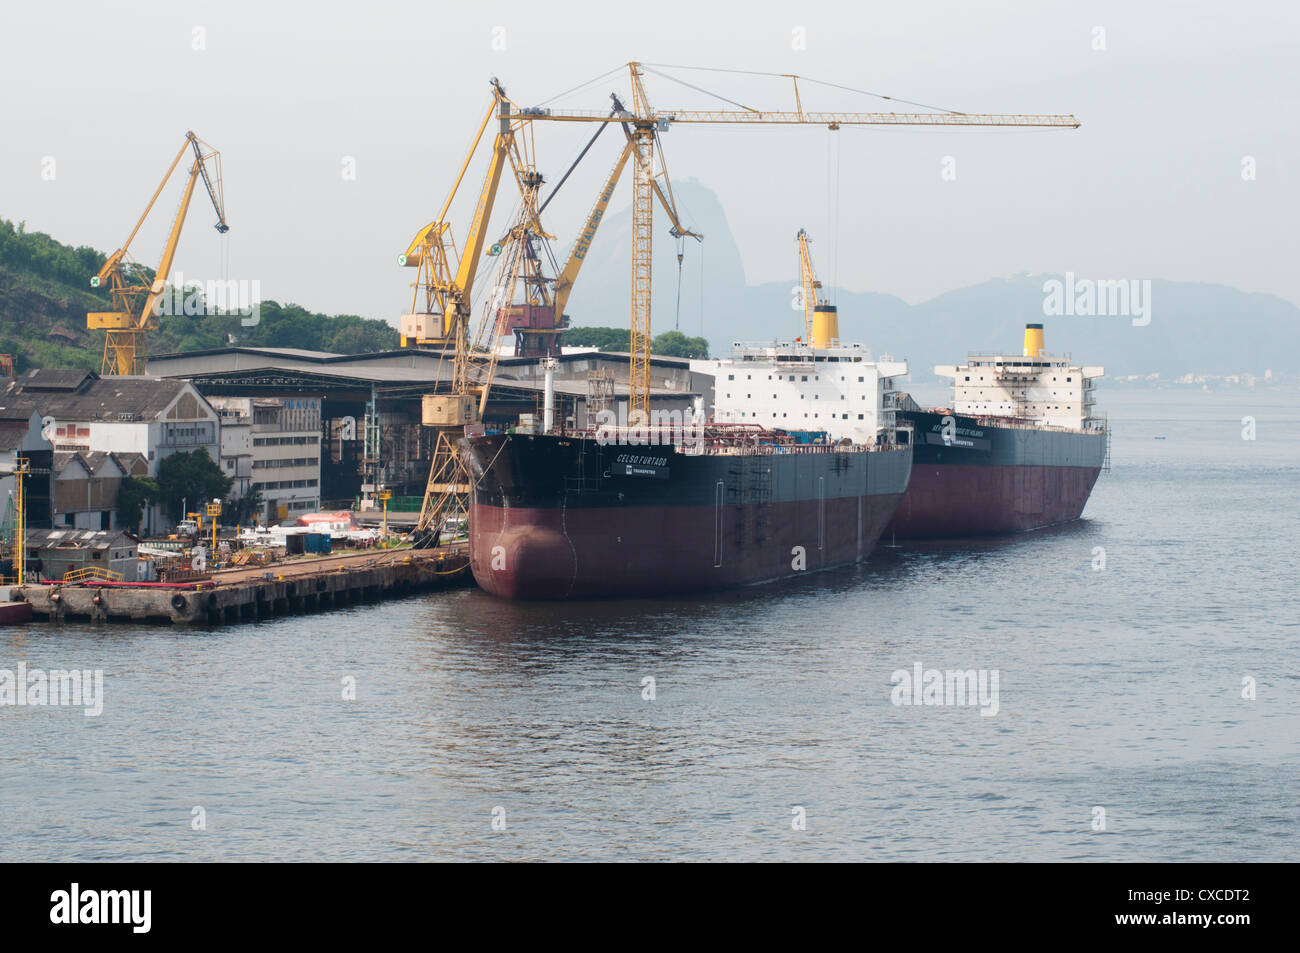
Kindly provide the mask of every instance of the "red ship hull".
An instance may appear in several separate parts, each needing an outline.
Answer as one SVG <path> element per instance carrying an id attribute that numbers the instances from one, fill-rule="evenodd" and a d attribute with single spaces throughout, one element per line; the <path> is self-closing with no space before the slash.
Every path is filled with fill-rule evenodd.
<path id="1" fill-rule="evenodd" d="M 1101 467 L 929 464 L 914 463 L 907 492 L 885 535 L 903 538 L 936 538 L 1021 532 L 1080 518 Z"/>
<path id="2" fill-rule="evenodd" d="M 816 502 L 771 503 L 723 508 L 719 526 L 714 508 L 646 506 L 610 510 L 472 506 L 469 524 L 473 527 L 472 570 L 480 587 L 495 595 L 518 599 L 545 599 L 640 594 L 658 595 L 755 583 L 854 563 L 869 555 L 900 501 L 902 494 L 862 496 L 862 532 L 859 536 L 859 498 L 826 500 L 822 546 L 817 548 L 818 506 Z M 733 544 L 761 519 L 768 537 L 763 543 Z M 802 567 L 796 565 L 793 547 L 804 543 Z M 715 547 L 720 536 L 724 552 L 720 565 L 715 565 Z"/>
<path id="3" fill-rule="evenodd" d="M 1106 433 L 1072 431 L 927 411 L 902 410 L 898 417 L 914 428 L 914 457 L 909 489 L 885 533 L 887 538 L 934 538 L 1013 533 L 1071 521 L 1080 517 L 1106 458 Z"/>
<path id="4" fill-rule="evenodd" d="M 903 496 L 912 459 L 910 448 L 867 450 L 831 447 L 759 448 L 743 453 L 680 453 L 671 448 L 617 446 L 582 437 L 517 434 L 476 436 L 463 442 L 475 479 L 470 508 L 471 569 L 480 587 L 494 595 L 519 599 L 552 599 L 670 594 L 753 584 L 854 563 L 869 556 Z"/>

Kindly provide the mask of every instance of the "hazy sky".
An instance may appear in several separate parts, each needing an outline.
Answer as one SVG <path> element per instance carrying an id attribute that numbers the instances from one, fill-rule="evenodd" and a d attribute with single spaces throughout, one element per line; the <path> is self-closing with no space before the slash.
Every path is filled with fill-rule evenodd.
<path id="1" fill-rule="evenodd" d="M 187 278 L 257 278 L 264 296 L 317 309 L 393 319 L 408 308 L 410 272 L 394 264 L 414 233 L 435 216 L 489 100 L 488 79 L 495 74 L 520 103 L 541 102 L 627 61 L 786 72 L 963 111 L 1075 113 L 1084 125 L 1073 131 L 674 127 L 663 139 L 674 178 L 696 177 L 721 197 L 752 283 L 795 277 L 790 238 L 800 226 L 814 234 L 824 280 L 919 301 L 949 289 L 1016 272 L 1073 272 L 1097 278 L 1163 278 L 1224 283 L 1300 301 L 1298 12 L 1284 2 L 703 3 L 312 3 L 289 10 L 265 2 L 119 4 L 4 2 L 0 23 L 0 214 L 68 242 L 112 250 L 123 240 L 189 128 L 222 151 L 230 233 L 219 238 L 205 196 L 196 196 L 176 264 Z M 606 134 L 547 214 L 563 253 L 617 152 L 616 134 Z M 786 109 L 792 100 L 782 81 L 725 74 L 675 72 L 686 80 L 751 106 Z M 538 130 L 539 164 L 554 182 L 590 128 L 553 125 Z M 897 109 L 867 97 L 805 85 L 804 108 Z M 703 94 L 652 75 L 646 89 L 658 108 L 716 104 Z M 171 191 L 132 251 L 153 266 L 179 192 Z M 629 92 L 620 73 L 551 105 L 604 110 L 610 91 Z M 503 226 L 512 202 L 504 190 L 493 230 Z M 945 156 L 955 159 L 956 180 L 942 178 Z M 1243 180 L 1244 157 L 1252 157 L 1257 177 Z M 355 181 L 341 175 L 347 156 L 355 160 Z M 467 212 L 461 203 L 455 233 L 463 237 Z M 462 193 L 477 193 L 478 169 Z M 628 203 L 626 178 L 615 208 Z"/>

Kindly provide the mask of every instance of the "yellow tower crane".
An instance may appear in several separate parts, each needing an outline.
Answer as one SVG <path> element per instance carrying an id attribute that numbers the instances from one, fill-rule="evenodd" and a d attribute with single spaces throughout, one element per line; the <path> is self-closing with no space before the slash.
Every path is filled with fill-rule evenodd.
<path id="1" fill-rule="evenodd" d="M 979 127 L 1049 127 L 1078 128 L 1079 122 L 1071 115 L 978 114 L 950 111 L 898 113 L 894 112 L 833 112 L 804 110 L 798 82 L 819 82 L 790 74 L 778 74 L 792 82 L 795 110 L 762 110 L 750 108 L 707 110 L 652 109 L 642 83 L 645 72 L 657 72 L 641 62 L 628 63 L 632 95 L 632 111 L 610 116 L 588 112 L 530 108 L 519 110 L 524 116 L 538 121 L 623 123 L 630 127 L 636 164 L 633 185 L 630 395 L 629 420 L 648 420 L 649 404 L 650 311 L 653 198 L 656 193 L 671 207 L 671 189 L 663 164 L 658 135 L 677 123 L 700 124 L 772 124 L 824 126 L 834 130 L 844 125 Z M 661 160 L 656 172 L 656 152 Z"/>
<path id="2" fill-rule="evenodd" d="M 558 326 L 581 268 L 592 245 L 598 228 L 607 210 L 628 160 L 638 149 L 637 138 L 625 122 L 623 127 L 628 139 L 603 185 L 563 268 L 556 279 L 554 316 Z M 703 236 L 685 227 L 681 221 L 672 199 L 670 186 L 665 175 L 663 187 L 652 178 L 650 188 L 672 223 L 671 234 L 678 238 L 692 237 L 699 241 Z"/>
<path id="3" fill-rule="evenodd" d="M 92 330 L 103 329 L 106 333 L 101 372 L 104 376 L 144 374 L 147 353 L 147 332 L 157 328 L 155 305 L 165 289 L 196 183 L 202 178 L 218 217 L 215 227 L 219 233 L 227 232 L 219 153 L 188 130 L 185 141 L 123 246 L 110 255 L 90 283 L 95 289 L 109 284 L 114 311 L 87 313 L 87 327 Z M 160 264 L 151 279 L 145 270 L 129 258 L 130 245 L 186 152 L 191 149 L 194 155 L 180 204 L 167 239 Z"/>

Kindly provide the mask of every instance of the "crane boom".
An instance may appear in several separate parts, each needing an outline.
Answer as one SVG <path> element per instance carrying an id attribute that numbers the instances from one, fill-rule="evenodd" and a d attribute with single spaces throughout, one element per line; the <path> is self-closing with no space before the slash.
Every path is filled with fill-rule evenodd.
<path id="1" fill-rule="evenodd" d="M 488 169 L 460 260 L 446 321 L 448 329 L 458 320 L 467 319 L 473 284 L 484 249 L 485 236 L 503 171 L 514 144 L 514 134 L 510 118 L 511 105 L 498 84 L 493 84 L 497 95 L 499 127 Z"/>
<path id="2" fill-rule="evenodd" d="M 398 265 L 420 269 L 414 287 L 411 314 L 403 318 L 402 344 L 412 342 L 454 349 L 458 326 L 469 322 L 474 281 L 487 244 L 487 231 L 499 187 L 508 163 L 516 172 L 525 164 L 519 153 L 517 132 L 525 123 L 512 113 L 512 103 L 495 77 L 491 82 L 493 98 L 439 216 L 415 235 L 405 253 L 398 258 Z M 463 249 L 457 253 L 446 217 L 493 114 L 498 117 L 498 127 L 489 161 Z M 419 298 L 421 289 L 426 292 L 422 310 Z"/>
<path id="3" fill-rule="evenodd" d="M 565 263 L 554 285 L 554 314 L 558 326 L 574 284 L 593 242 L 597 230 L 606 212 L 624 168 L 633 150 L 633 143 L 629 140 L 621 152 L 605 182 Z"/>
<path id="4" fill-rule="evenodd" d="M 814 318 L 816 307 L 820 302 L 818 291 L 822 286 L 816 275 L 813 265 L 806 231 L 801 228 L 797 234 L 800 258 L 802 293 L 805 321 L 805 342 L 811 344 L 813 340 Z"/>
<path id="5" fill-rule="evenodd" d="M 631 337 L 629 419 L 649 417 L 650 304 L 653 197 L 657 192 L 679 233 L 683 232 L 671 207 L 671 194 L 663 195 L 652 167 L 659 134 L 675 123 L 821 125 L 833 130 L 845 125 L 1079 128 L 1080 122 L 1071 114 L 1000 114 L 945 111 L 926 113 L 805 111 L 796 76 L 792 76 L 796 109 L 788 110 L 725 109 L 721 110 L 658 110 L 650 107 L 642 81 L 644 65 L 635 61 L 628 64 L 632 93 L 632 110 L 609 115 L 592 111 L 564 110 L 530 107 L 518 111 L 529 120 L 560 122 L 624 123 L 638 163 L 633 185 Z"/>
<path id="6" fill-rule="evenodd" d="M 732 124 L 845 125 L 944 126 L 1001 126 L 1078 128 L 1081 124 L 1072 114 L 969 114 L 965 113 L 811 112 L 740 110 L 651 110 L 646 116 L 636 118 L 655 123 Z M 533 119 L 564 122 L 629 122 L 628 117 L 609 117 L 594 111 L 561 111 L 524 109 L 522 115 Z"/>
<path id="7" fill-rule="evenodd" d="M 110 255 L 89 284 L 97 288 L 109 283 L 115 311 L 87 313 L 88 329 L 105 331 L 105 343 L 100 372 L 105 376 L 144 374 L 147 351 L 147 332 L 156 328 L 155 304 L 165 290 L 197 181 L 202 178 L 218 219 L 215 228 L 220 233 L 228 232 L 219 154 L 191 131 L 187 131 L 185 140 L 123 246 Z M 161 260 L 151 280 L 129 258 L 130 246 L 188 148 L 195 153 L 180 203 L 167 238 Z"/>

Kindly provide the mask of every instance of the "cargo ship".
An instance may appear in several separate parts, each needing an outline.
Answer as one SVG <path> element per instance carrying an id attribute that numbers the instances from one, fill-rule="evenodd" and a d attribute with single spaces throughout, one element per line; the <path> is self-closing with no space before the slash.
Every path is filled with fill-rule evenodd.
<path id="1" fill-rule="evenodd" d="M 537 432 L 470 433 L 461 444 L 473 476 L 470 498 L 471 567 L 479 587 L 499 596 L 526 599 L 659 595 L 753 584 L 854 563 L 869 556 L 905 494 L 912 461 L 911 445 L 899 439 L 893 381 L 907 371 L 905 362 L 873 361 L 864 347 L 839 344 L 836 317 L 822 314 L 819 340 L 734 346 L 731 358 L 692 362 L 692 369 L 714 376 L 714 414 L 632 428 L 608 409 L 594 430 L 563 432 L 544 422 Z"/>
<path id="2" fill-rule="evenodd" d="M 908 489 L 886 532 L 890 538 L 937 538 L 1014 533 L 1072 521 L 1081 515 L 1100 472 L 1108 466 L 1109 433 L 1105 418 L 1094 413 L 1093 382 L 1105 369 L 1072 364 L 1069 358 L 1046 355 L 1042 324 L 1028 324 L 1021 355 L 971 355 L 966 364 L 935 367 L 936 374 L 953 378 L 952 407 L 922 408 L 905 395 L 900 397 L 899 424 L 910 424 L 915 442 L 913 468 Z"/>

